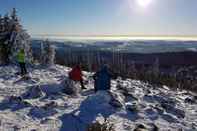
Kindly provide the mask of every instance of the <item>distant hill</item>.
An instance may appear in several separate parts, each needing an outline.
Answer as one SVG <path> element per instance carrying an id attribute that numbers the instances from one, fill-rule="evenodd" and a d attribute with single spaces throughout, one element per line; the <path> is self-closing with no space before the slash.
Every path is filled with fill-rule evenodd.
<path id="1" fill-rule="evenodd" d="M 154 41 L 149 41 L 151 40 L 147 41 L 94 41 L 89 41 L 85 42 L 83 41 L 75 42 L 77 41 L 58 42 L 56 41 L 52 42 L 56 47 L 57 55 L 56 53 L 57 60 L 56 62 L 60 64 L 64 64 L 63 62 L 65 58 L 65 56 L 68 56 L 68 51 L 65 50 L 68 50 L 73 52 L 77 57 L 77 53 L 79 55 L 87 55 L 87 52 L 90 52 L 94 54 L 99 51 L 101 52 L 100 55 L 109 59 L 111 59 L 112 55 L 112 52 L 122 54 L 125 59 L 130 61 L 131 60 L 136 62 L 136 64 L 147 64 L 147 65 L 151 64 L 156 60 L 154 59 L 158 58 L 161 66 L 184 65 L 197 65 L 197 51 L 196 53 L 197 47 L 197 42 L 195 41 L 158 41 L 160 40 Z M 41 44 L 43 40 L 34 40 L 33 39 L 32 44 L 34 50 L 37 50 L 35 55 L 39 55 L 40 42 Z"/>

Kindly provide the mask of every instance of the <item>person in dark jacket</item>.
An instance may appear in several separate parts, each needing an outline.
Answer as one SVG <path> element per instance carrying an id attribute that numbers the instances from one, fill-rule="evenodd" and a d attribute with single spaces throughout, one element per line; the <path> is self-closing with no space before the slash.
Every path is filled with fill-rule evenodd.
<path id="1" fill-rule="evenodd" d="M 79 65 L 78 65 L 73 68 L 72 69 L 70 73 L 69 74 L 69 79 L 73 80 L 74 81 L 79 81 L 81 85 L 82 90 L 83 89 L 86 89 L 83 83 L 83 79 L 82 75 L 83 77 L 81 69 Z"/>
<path id="2" fill-rule="evenodd" d="M 21 70 L 21 74 L 23 77 L 23 75 L 27 74 L 27 72 L 25 62 L 25 53 L 24 49 L 22 49 L 18 52 L 17 57 L 17 59 Z"/>
<path id="3" fill-rule="evenodd" d="M 103 66 L 100 71 L 96 72 L 97 73 L 93 76 L 95 81 L 95 86 L 94 84 L 95 92 L 97 92 L 99 90 L 110 90 L 111 86 L 111 82 L 112 74 L 109 70 L 107 66 Z"/>

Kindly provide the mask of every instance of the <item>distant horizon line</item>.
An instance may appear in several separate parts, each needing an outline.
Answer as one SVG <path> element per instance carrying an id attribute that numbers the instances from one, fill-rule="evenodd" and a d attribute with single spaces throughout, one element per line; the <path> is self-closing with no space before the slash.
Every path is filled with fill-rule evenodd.
<path id="1" fill-rule="evenodd" d="M 73 34 L 69 35 L 59 34 L 60 35 L 54 34 L 30 34 L 33 36 L 55 36 L 59 37 L 57 36 L 62 37 L 185 37 L 189 38 L 187 37 L 193 38 L 197 38 L 197 35 L 107 35 L 109 34 L 101 35 L 81 35 L 75 34 L 77 35 Z"/>
<path id="2" fill-rule="evenodd" d="M 44 34 L 35 34 L 37 35 L 32 35 L 32 38 L 35 39 L 47 39 L 64 40 L 172 40 L 193 41 L 197 41 L 197 36 L 195 35 L 164 35 L 159 35 L 155 36 L 153 35 L 62 35 Z"/>

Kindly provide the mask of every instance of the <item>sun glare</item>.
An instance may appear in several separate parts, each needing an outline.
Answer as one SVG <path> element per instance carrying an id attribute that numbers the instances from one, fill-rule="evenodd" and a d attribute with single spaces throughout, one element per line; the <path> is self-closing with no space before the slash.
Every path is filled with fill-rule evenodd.
<path id="1" fill-rule="evenodd" d="M 153 0 L 136 0 L 137 4 L 142 7 L 146 7 L 150 5 L 152 1 Z"/>

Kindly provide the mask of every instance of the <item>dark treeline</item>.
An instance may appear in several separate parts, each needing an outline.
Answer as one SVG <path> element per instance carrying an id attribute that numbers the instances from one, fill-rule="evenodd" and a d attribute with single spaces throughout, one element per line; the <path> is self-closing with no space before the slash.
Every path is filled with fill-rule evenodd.
<path id="1" fill-rule="evenodd" d="M 175 89 L 186 89 L 194 91 L 197 91 L 197 76 L 197 61 L 194 60 L 197 58 L 197 53 L 193 52 L 188 52 L 166 53 L 144 54 L 127 53 L 111 51 L 106 51 L 77 47 L 64 46 L 63 48 L 56 48 L 56 54 L 55 63 L 71 67 L 79 63 L 81 64 L 84 70 L 89 71 L 97 71 L 101 66 L 105 64 L 109 65 L 113 73 L 123 78 L 130 78 L 145 81 L 143 82 L 148 82 L 154 85 L 166 85 Z M 40 59 L 39 51 L 39 47 L 34 48 L 34 54 L 35 58 Z"/>

